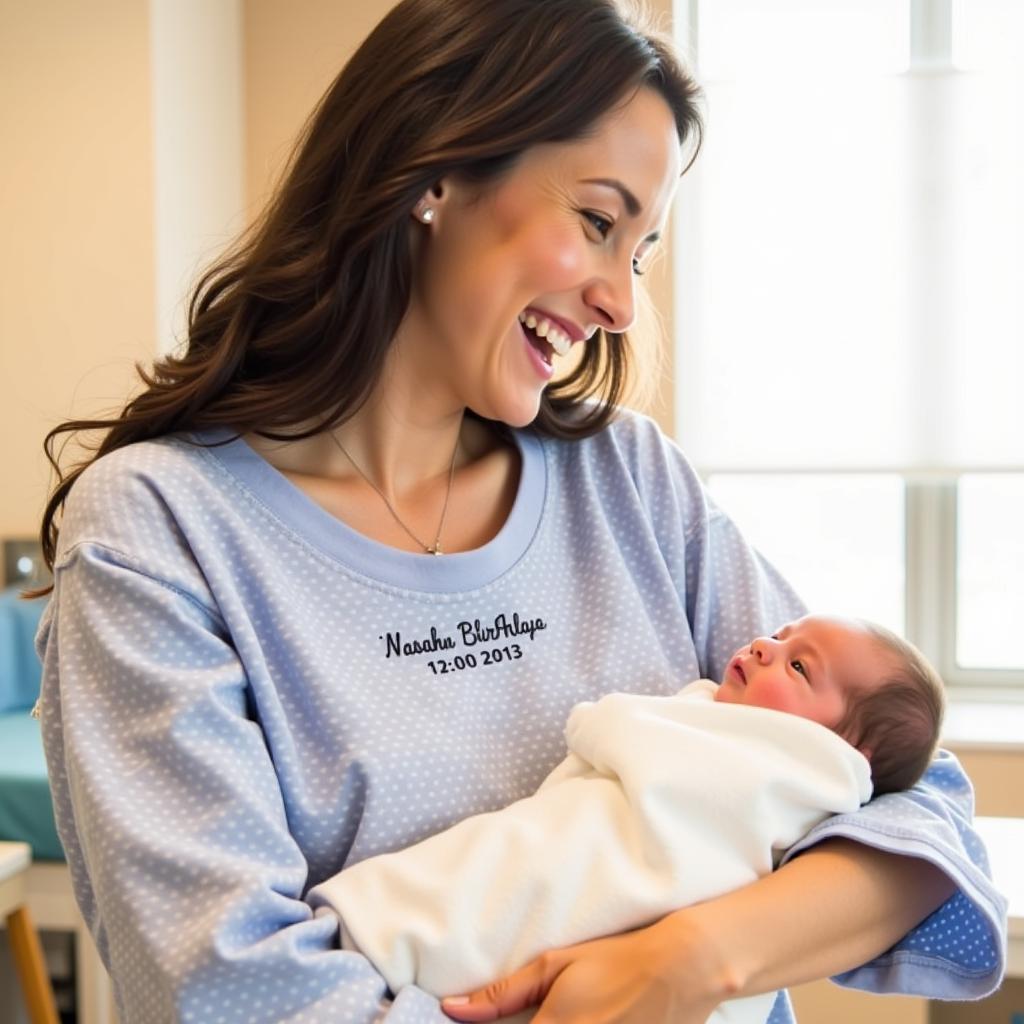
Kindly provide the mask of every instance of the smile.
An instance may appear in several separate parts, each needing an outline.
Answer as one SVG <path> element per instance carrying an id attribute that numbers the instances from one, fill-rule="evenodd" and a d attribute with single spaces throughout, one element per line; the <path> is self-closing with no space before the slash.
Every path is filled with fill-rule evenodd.
<path id="1" fill-rule="evenodd" d="M 518 320 L 538 337 L 547 341 L 556 355 L 560 357 L 567 355 L 571 348 L 572 342 L 566 333 L 545 318 L 539 318 L 531 312 L 519 313 Z"/>

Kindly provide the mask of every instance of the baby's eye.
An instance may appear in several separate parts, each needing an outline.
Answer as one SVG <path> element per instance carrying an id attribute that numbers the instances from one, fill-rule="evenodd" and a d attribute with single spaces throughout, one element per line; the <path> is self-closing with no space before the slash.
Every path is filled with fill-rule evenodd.
<path id="1" fill-rule="evenodd" d="M 803 676 L 807 677 L 807 673 L 801 661 L 797 660 L 794 660 L 790 663 L 792 668 Z"/>
<path id="2" fill-rule="evenodd" d="M 609 219 L 598 213 L 591 211 L 582 211 L 583 215 L 598 232 L 602 239 L 606 238 L 613 226 L 613 222 Z"/>

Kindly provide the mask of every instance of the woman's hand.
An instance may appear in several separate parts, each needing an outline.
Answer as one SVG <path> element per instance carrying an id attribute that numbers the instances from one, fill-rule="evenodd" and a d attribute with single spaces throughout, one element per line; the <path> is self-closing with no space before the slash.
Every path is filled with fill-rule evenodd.
<path id="1" fill-rule="evenodd" d="M 649 1024 L 671 1021 L 675 1024 L 703 1024 L 721 1000 L 728 997 L 729 988 L 723 963 L 714 954 L 714 945 L 702 941 L 695 927 L 691 927 L 684 911 L 642 929 L 547 952 L 510 975 L 466 996 L 443 1000 L 442 1007 L 449 1016 L 465 1022 L 492 1021 L 540 1004 L 534 1024 Z"/>

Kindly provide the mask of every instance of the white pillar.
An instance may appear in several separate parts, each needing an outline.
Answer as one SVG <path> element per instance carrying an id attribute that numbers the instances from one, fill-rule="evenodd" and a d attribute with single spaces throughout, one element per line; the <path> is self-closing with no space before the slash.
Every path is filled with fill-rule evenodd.
<path id="1" fill-rule="evenodd" d="M 200 272 L 244 226 L 244 113 L 242 0 L 149 0 L 154 138 L 157 354 L 167 353 L 185 338 L 187 306 L 191 289 Z"/>

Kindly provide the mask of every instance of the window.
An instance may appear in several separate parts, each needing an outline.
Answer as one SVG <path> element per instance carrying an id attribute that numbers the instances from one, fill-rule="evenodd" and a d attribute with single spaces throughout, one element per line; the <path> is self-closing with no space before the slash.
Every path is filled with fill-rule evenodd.
<path id="1" fill-rule="evenodd" d="M 1024 475 L 969 474 L 961 477 L 958 485 L 957 540 L 957 629 L 956 659 L 959 667 L 1024 670 L 1024 646 L 1022 642 L 1022 621 L 1024 617 L 1024 530 L 1020 514 L 1024 507 Z"/>
<path id="2" fill-rule="evenodd" d="M 783 572 L 810 607 L 840 614 L 870 618 L 902 633 L 904 629 L 904 591 L 903 480 L 896 474 L 798 474 L 776 473 L 752 474 L 713 474 L 707 482 L 711 496 L 731 515 L 751 542 Z"/>
<path id="3" fill-rule="evenodd" d="M 1014 638 L 1024 617 L 1024 328 L 1024 74 L 1017 54 L 1024 43 L 1024 5 L 1015 0 L 682 0 L 677 18 L 706 94 L 707 133 L 704 150 L 681 188 L 677 211 L 677 422 L 680 443 L 707 479 L 711 493 L 814 607 L 871 617 L 908 635 L 937 663 L 949 683 L 1024 686 L 1024 649 Z"/>

